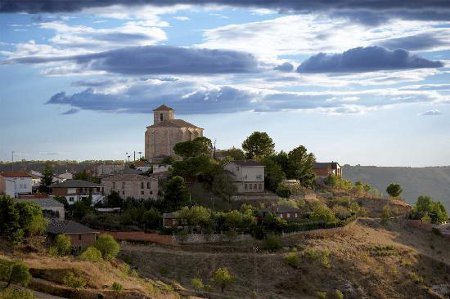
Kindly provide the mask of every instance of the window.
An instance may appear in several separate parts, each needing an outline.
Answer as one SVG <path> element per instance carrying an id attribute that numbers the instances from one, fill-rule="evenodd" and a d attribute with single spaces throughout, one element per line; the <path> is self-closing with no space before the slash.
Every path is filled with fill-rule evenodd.
<path id="1" fill-rule="evenodd" d="M 69 197 L 69 202 L 74 202 L 74 197 Z"/>
<path id="2" fill-rule="evenodd" d="M 122 189 L 125 189 L 125 182 L 122 182 Z"/>
<path id="3" fill-rule="evenodd" d="M 257 190 L 257 184 L 254 184 L 254 190 Z"/>
<path id="4" fill-rule="evenodd" d="M 249 184 L 249 189 L 252 190 L 252 184 Z"/>
<path id="5" fill-rule="evenodd" d="M 147 189 L 150 189 L 150 182 L 147 182 Z"/>
<path id="6" fill-rule="evenodd" d="M 160 115 L 160 121 L 163 121 L 164 119 L 162 112 Z"/>
<path id="7" fill-rule="evenodd" d="M 262 184 L 259 184 L 258 189 L 261 190 L 262 190 Z"/>
<path id="8" fill-rule="evenodd" d="M 256 175 L 256 179 L 262 179 L 262 175 Z"/>
<path id="9" fill-rule="evenodd" d="M 144 191 L 141 191 L 141 195 L 144 195 Z"/>
<path id="10" fill-rule="evenodd" d="M 279 218 L 283 218 L 283 214 L 281 214 L 280 213 Z"/>
<path id="11" fill-rule="evenodd" d="M 287 213 L 286 216 L 286 218 L 290 218 L 290 213 Z"/>
<path id="12" fill-rule="evenodd" d="M 122 191 L 122 195 L 125 195 L 125 191 Z"/>
<path id="13" fill-rule="evenodd" d="M 296 212 L 294 215 L 294 218 L 298 218 L 298 214 Z"/>
<path id="14" fill-rule="evenodd" d="M 82 235 L 78 235 L 78 240 L 82 241 L 80 240 L 82 240 Z"/>
<path id="15" fill-rule="evenodd" d="M 248 188 L 248 186 L 245 182 L 244 187 L 246 191 Z"/>
<path id="16" fill-rule="evenodd" d="M 144 182 L 141 182 L 141 189 L 144 189 Z"/>

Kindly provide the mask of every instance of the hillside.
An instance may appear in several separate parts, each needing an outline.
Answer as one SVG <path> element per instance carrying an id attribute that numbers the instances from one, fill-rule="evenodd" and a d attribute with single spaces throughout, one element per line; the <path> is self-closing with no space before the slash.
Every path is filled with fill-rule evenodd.
<path id="1" fill-rule="evenodd" d="M 252 243 L 171 247 L 166 246 L 128 245 L 124 246 L 123 253 L 137 269 L 141 275 L 166 281 L 177 281 L 185 288 L 192 288 L 190 282 L 193 277 L 202 278 L 204 282 L 210 284 L 211 272 L 220 267 L 227 266 L 237 279 L 222 295 L 216 287 L 209 294 L 210 298 L 298 298 L 318 298 L 318 292 L 331 294 L 339 290 L 343 293 L 345 298 L 448 298 L 435 295 L 430 289 L 450 283 L 450 241 L 439 236 L 414 228 L 405 220 L 390 220 L 387 225 L 382 225 L 380 220 L 367 218 L 359 220 L 343 229 L 300 233 L 283 237 L 283 248 L 279 252 L 271 253 L 263 249 L 262 244 Z M 294 267 L 287 265 L 284 259 L 286 255 L 295 249 L 299 258 L 298 265 Z"/>
<path id="2" fill-rule="evenodd" d="M 344 178 L 352 180 L 354 182 L 359 180 L 371 184 L 384 193 L 387 185 L 393 182 L 399 183 L 403 189 L 402 197 L 409 203 L 414 204 L 418 196 L 423 195 L 428 195 L 436 200 L 440 200 L 445 206 L 448 212 L 450 209 L 450 166 L 440 167 L 410 168 L 412 167 L 385 167 L 363 166 L 354 166 L 344 165 L 343 170 Z"/>

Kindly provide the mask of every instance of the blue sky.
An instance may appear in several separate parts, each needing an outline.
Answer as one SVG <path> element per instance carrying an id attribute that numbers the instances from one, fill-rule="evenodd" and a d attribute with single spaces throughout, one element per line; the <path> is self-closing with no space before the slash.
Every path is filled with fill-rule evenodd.
<path id="1" fill-rule="evenodd" d="M 82 160 L 89 159 L 124 159 L 126 152 L 144 150 L 144 128 L 152 123 L 152 109 L 164 103 L 176 109 L 177 116 L 204 128 L 206 136 L 216 141 L 218 148 L 239 147 L 246 136 L 257 130 L 268 132 L 276 144 L 276 150 L 288 150 L 303 144 L 321 161 L 337 160 L 342 164 L 393 166 L 429 166 L 450 164 L 450 10 L 447 1 L 411 1 L 407 4 L 390 1 L 358 1 L 340 0 L 340 5 L 332 6 L 326 1 L 241 1 L 234 0 L 188 1 L 170 1 L 170 5 L 162 6 L 160 0 L 146 0 L 142 6 L 126 6 L 127 1 L 114 0 L 102 1 L 102 7 L 95 1 L 73 1 L 63 4 L 54 0 L 13 2 L 8 0 L 0 4 L 0 127 L 0 160 L 10 160 L 12 150 L 16 159 Z"/>

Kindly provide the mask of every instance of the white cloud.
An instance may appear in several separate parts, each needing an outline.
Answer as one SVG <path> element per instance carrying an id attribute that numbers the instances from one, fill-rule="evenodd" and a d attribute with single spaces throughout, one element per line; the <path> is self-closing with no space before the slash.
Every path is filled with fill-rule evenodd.
<path id="1" fill-rule="evenodd" d="M 450 33 L 448 28 L 435 28 L 445 23 L 397 20 L 393 20 L 378 26 L 368 27 L 358 23 L 354 23 L 344 18 L 331 18 L 325 15 L 310 15 L 291 15 L 279 17 L 269 20 L 239 24 L 233 24 L 211 29 L 204 30 L 204 42 L 200 45 L 205 47 L 237 49 L 258 54 L 264 57 L 270 57 L 282 55 L 313 54 L 320 52 L 341 52 L 348 49 L 362 46 L 377 45 L 393 38 L 406 37 L 425 33 L 434 35 L 443 42 L 439 45 L 432 46 L 431 50 L 449 49 L 450 41 Z"/>
<path id="2" fill-rule="evenodd" d="M 173 18 L 179 21 L 189 21 L 190 19 L 189 17 L 185 16 L 174 16 Z"/>

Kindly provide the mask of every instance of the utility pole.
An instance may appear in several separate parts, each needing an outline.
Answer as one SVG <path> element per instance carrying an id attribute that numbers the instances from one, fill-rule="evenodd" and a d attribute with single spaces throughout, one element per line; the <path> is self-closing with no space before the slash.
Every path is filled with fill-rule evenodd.
<path id="1" fill-rule="evenodd" d="M 14 153 L 16 152 L 12 151 L 11 154 L 11 163 L 12 161 L 11 166 L 11 171 L 13 171 L 13 169 L 14 165 L 13 167 L 14 161 Z"/>

